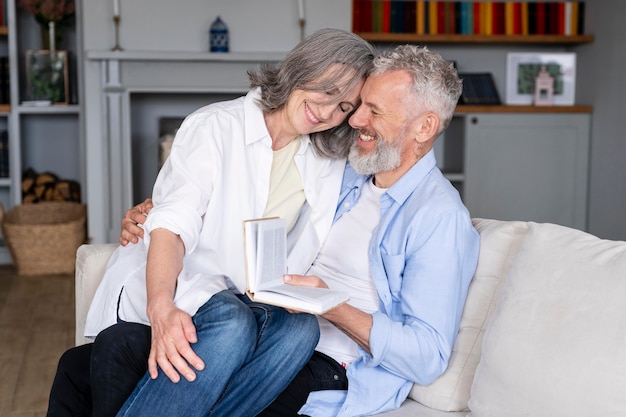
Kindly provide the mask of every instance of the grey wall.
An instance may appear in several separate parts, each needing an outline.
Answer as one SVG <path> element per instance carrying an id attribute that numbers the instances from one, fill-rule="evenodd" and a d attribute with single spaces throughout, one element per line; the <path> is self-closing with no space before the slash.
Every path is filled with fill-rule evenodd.
<path id="1" fill-rule="evenodd" d="M 432 49 L 439 50 L 446 58 L 456 60 L 461 71 L 489 71 L 493 73 L 500 93 L 504 95 L 506 51 L 515 51 L 572 50 L 578 53 L 576 103 L 593 105 L 594 109 L 592 124 L 590 190 L 588 231 L 603 238 L 626 240 L 626 223 L 623 219 L 626 205 L 626 136 L 622 122 L 626 117 L 623 104 L 626 91 L 623 74 L 626 67 L 626 48 L 621 45 L 626 34 L 623 18 L 626 13 L 626 2 L 618 0 L 586 1 L 586 32 L 595 35 L 595 43 L 569 48 L 558 47 L 466 45 L 462 46 L 431 45 Z M 219 14 L 229 27 L 232 51 L 288 51 L 299 41 L 298 13 L 297 0 L 183 0 L 176 2 L 161 0 L 121 0 L 120 44 L 127 50 L 208 51 L 208 31 L 211 23 Z M 82 29 L 84 50 L 109 50 L 114 44 L 112 17 L 113 0 L 83 1 Z M 323 27 L 351 28 L 351 0 L 304 0 L 307 20 L 306 34 Z M 94 68 L 87 66 L 84 73 L 87 81 L 94 78 Z"/>

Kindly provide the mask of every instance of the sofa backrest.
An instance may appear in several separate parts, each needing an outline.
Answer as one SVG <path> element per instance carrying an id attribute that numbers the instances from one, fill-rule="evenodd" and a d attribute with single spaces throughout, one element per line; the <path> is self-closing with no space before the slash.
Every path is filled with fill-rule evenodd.
<path id="1" fill-rule="evenodd" d="M 509 222 L 475 218 L 472 222 L 480 235 L 480 253 L 476 272 L 470 285 L 460 325 L 460 329 L 449 362 L 447 370 L 434 382 L 428 386 L 414 385 L 409 397 L 433 409 L 444 411 L 459 411 L 466 410 L 475 371 L 481 356 L 482 339 L 489 320 L 493 312 L 498 291 L 504 279 L 507 275 L 516 256 L 521 242 L 528 230 L 528 224 L 524 222 Z"/>

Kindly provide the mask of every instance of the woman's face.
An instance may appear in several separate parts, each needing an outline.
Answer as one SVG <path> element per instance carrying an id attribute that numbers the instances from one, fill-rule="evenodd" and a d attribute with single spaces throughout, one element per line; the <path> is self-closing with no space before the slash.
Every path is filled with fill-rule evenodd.
<path id="1" fill-rule="evenodd" d="M 293 128 L 299 134 L 308 134 L 316 132 L 320 132 L 340 125 L 351 112 L 358 107 L 360 102 L 359 95 L 364 82 L 363 79 L 356 86 L 349 91 L 340 102 L 333 101 L 335 97 L 344 93 L 341 88 L 337 87 L 326 91 L 318 91 L 298 89 L 293 91 L 288 100 L 285 107 L 285 114 L 286 118 Z"/>

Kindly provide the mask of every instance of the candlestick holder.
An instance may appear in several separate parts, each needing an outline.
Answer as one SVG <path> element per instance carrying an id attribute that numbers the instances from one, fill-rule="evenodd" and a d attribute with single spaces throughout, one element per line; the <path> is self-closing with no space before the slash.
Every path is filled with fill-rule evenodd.
<path id="1" fill-rule="evenodd" d="M 303 41 L 305 37 L 305 19 L 301 18 L 299 19 L 300 33 L 300 41 Z"/>
<path id="2" fill-rule="evenodd" d="M 111 50 L 114 51 L 123 51 L 123 48 L 120 46 L 119 41 L 119 32 L 120 16 L 118 15 L 114 15 L 113 18 L 115 34 L 115 44 Z"/>

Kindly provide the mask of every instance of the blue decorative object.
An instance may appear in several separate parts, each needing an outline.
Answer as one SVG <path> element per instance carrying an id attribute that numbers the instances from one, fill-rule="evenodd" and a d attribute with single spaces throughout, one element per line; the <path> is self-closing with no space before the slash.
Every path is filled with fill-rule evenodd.
<path id="1" fill-rule="evenodd" d="M 210 52 L 229 52 L 229 38 L 228 29 L 226 25 L 218 15 L 215 21 L 211 24 L 210 31 Z"/>

